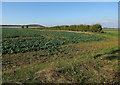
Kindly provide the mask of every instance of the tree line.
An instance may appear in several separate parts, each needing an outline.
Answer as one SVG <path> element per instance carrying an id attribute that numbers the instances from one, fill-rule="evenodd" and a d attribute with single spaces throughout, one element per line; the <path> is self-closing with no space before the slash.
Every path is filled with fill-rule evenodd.
<path id="1" fill-rule="evenodd" d="M 53 30 L 63 30 L 76 31 L 89 32 L 104 32 L 102 30 L 102 26 L 99 24 L 90 25 L 86 25 L 80 24 L 82 25 L 72 25 L 68 26 L 68 25 L 57 26 L 51 27 L 47 27 L 35 28 L 36 29 L 40 29 Z"/>

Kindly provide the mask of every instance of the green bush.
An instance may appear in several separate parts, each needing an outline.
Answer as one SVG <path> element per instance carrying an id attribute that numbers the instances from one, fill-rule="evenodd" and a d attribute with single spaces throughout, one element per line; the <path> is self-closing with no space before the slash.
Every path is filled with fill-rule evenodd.
<path id="1" fill-rule="evenodd" d="M 24 26 L 21 27 L 24 28 Z"/>
<path id="2" fill-rule="evenodd" d="M 81 24 L 83 25 L 78 25 L 78 31 L 85 31 L 85 32 L 90 30 L 89 26 L 90 27 L 89 25 L 85 25 Z"/>
<path id="3" fill-rule="evenodd" d="M 70 25 L 69 28 L 73 31 L 77 31 L 76 26 L 77 25 Z"/>
<path id="4" fill-rule="evenodd" d="M 101 32 L 102 30 L 102 26 L 99 24 L 94 24 L 96 25 L 92 25 L 90 28 L 91 31 L 94 32 Z"/>

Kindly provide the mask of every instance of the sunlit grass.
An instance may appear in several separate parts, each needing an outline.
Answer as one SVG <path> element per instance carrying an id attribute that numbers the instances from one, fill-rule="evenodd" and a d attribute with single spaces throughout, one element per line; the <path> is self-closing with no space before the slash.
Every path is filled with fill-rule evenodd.
<path id="1" fill-rule="evenodd" d="M 118 32 L 107 32 L 106 30 L 106 33 L 98 34 L 96 33 L 93 35 L 106 36 L 107 38 L 108 39 L 95 42 L 80 42 L 76 44 L 72 43 L 64 45 L 60 45 L 62 46 L 58 49 L 60 50 L 53 51 L 52 54 L 48 55 L 47 56 L 47 51 L 38 51 L 22 53 L 13 54 L 9 54 L 3 55 L 3 62 L 8 61 L 12 64 L 7 64 L 3 65 L 3 69 L 5 69 L 3 72 L 3 82 L 13 82 L 28 83 L 26 82 L 33 83 L 44 83 L 51 82 L 56 83 L 54 82 L 65 83 L 65 82 L 68 83 L 68 82 L 75 83 L 79 82 L 84 83 L 101 83 L 117 82 L 116 77 L 115 77 L 117 73 L 118 69 L 118 63 L 117 59 L 119 50 L 118 49 L 118 40 L 116 34 Z M 15 67 L 14 66 L 14 65 L 19 65 Z M 9 69 L 6 68 L 9 67 Z M 108 34 L 111 33 L 113 34 Z"/>

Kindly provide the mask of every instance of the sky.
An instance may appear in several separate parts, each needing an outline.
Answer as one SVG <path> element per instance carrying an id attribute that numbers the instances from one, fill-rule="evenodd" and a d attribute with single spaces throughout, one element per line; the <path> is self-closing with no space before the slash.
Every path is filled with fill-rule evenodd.
<path id="1" fill-rule="evenodd" d="M 118 24 L 118 3 L 116 2 L 3 2 L 2 5 L 2 24 L 7 25 L 11 25 L 32 24 L 39 24 L 44 26 L 48 26 L 65 25 L 71 25 L 88 24 L 100 24 L 104 27 L 106 27 L 117 28 Z"/>
<path id="2" fill-rule="evenodd" d="M 3 2 L 119 2 L 119 0 L 0 0 Z"/>

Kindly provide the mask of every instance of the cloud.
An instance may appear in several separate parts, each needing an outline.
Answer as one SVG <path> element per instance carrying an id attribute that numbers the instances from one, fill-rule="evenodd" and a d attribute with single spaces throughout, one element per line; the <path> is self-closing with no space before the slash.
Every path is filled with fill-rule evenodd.
<path id="1" fill-rule="evenodd" d="M 97 22 L 102 25 L 104 27 L 117 28 L 118 26 L 118 19 L 103 19 Z"/>
<path id="2" fill-rule="evenodd" d="M 109 23 L 109 20 L 103 20 L 100 22 L 105 23 Z"/>

